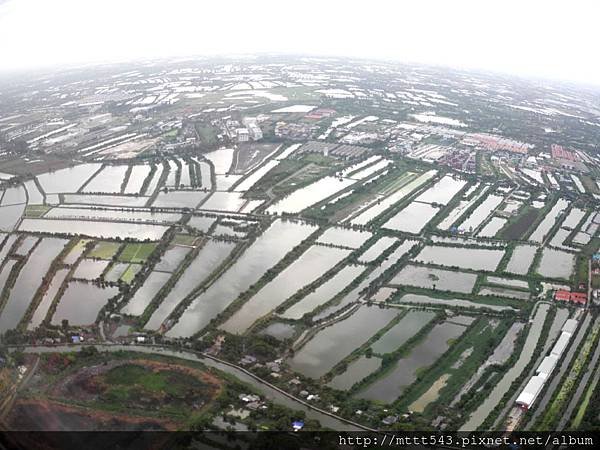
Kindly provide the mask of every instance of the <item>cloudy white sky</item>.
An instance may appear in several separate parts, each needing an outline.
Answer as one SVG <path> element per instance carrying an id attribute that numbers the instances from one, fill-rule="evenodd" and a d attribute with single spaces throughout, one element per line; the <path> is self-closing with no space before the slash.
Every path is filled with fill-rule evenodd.
<path id="1" fill-rule="evenodd" d="M 598 56 L 600 2 L 596 0 L 342 0 L 251 0 L 0 0 L 0 71 L 77 63 L 153 57 L 268 52 L 367 57 L 485 69 L 524 75 L 531 75 L 600 84 L 600 60 Z"/>

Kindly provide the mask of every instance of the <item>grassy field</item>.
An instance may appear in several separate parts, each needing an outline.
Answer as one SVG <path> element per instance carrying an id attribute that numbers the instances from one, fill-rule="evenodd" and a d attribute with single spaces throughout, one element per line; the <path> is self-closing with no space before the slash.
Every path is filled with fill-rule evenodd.
<path id="1" fill-rule="evenodd" d="M 38 218 L 42 217 L 45 213 L 51 209 L 50 207 L 43 205 L 28 205 L 25 210 L 25 217 L 34 218 Z"/>
<path id="2" fill-rule="evenodd" d="M 594 379 L 590 384 L 586 390 L 585 394 L 574 419 L 571 425 L 571 429 L 577 429 L 580 425 L 584 417 L 591 399 L 593 393 L 596 388 L 598 379 Z"/>
<path id="3" fill-rule="evenodd" d="M 207 124 L 198 123 L 196 126 L 196 130 L 199 136 L 202 143 L 206 145 L 212 145 L 217 143 L 217 130 L 213 127 Z"/>
<path id="4" fill-rule="evenodd" d="M 120 278 L 123 282 L 130 284 L 133 280 L 135 276 L 139 271 L 140 269 L 140 265 L 138 264 L 130 264 L 128 268 L 124 271 Z"/>
<path id="5" fill-rule="evenodd" d="M 193 246 L 197 239 L 197 237 L 195 236 L 181 234 L 177 234 L 174 239 L 173 238 L 172 244 L 176 245 L 189 246 Z"/>
<path id="6" fill-rule="evenodd" d="M 539 216 L 541 210 L 528 206 L 518 214 L 519 215 L 512 217 L 498 234 L 501 239 L 510 240 L 517 240 L 523 237 L 526 232 L 530 229 L 533 223 L 535 223 Z"/>
<path id="7" fill-rule="evenodd" d="M 592 194 L 599 194 L 600 190 L 598 186 L 594 180 L 588 175 L 581 175 L 580 178 L 582 182 L 586 191 Z"/>
<path id="8" fill-rule="evenodd" d="M 156 244 L 152 243 L 132 243 L 126 245 L 119 257 L 120 262 L 141 263 L 145 262 L 152 253 L 156 247 Z"/>
<path id="9" fill-rule="evenodd" d="M 596 343 L 600 327 L 596 321 L 593 328 L 588 335 L 567 376 L 560 389 L 547 409 L 543 417 L 536 426 L 536 430 L 552 430 L 561 413 L 568 402 L 572 393 L 576 387 L 576 383 L 585 366 L 592 349 Z"/>
<path id="10" fill-rule="evenodd" d="M 117 252 L 120 248 L 121 244 L 113 242 L 98 242 L 94 248 L 90 253 L 89 256 L 93 258 L 105 259 L 107 260 L 112 258 Z"/>

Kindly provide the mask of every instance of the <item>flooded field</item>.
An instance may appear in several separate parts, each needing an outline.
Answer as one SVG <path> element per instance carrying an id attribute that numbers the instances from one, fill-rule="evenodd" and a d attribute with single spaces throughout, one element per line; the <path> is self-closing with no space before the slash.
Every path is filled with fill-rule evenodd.
<path id="1" fill-rule="evenodd" d="M 201 184 L 200 188 L 208 190 L 212 190 L 213 186 L 212 184 L 211 169 L 209 164 L 203 161 L 196 160 L 200 167 Z"/>
<path id="2" fill-rule="evenodd" d="M 49 287 L 38 306 L 35 310 L 31 319 L 28 325 L 28 330 L 32 330 L 38 327 L 46 317 L 48 310 L 67 276 L 69 269 L 62 269 L 57 271 L 51 282 Z"/>
<path id="3" fill-rule="evenodd" d="M 126 186 L 124 192 L 126 194 L 135 194 L 142 193 L 141 191 L 145 180 L 151 173 L 151 165 L 136 165 L 133 166 Z"/>
<path id="4" fill-rule="evenodd" d="M 343 373 L 336 376 L 326 385 L 339 390 L 349 390 L 352 386 L 380 368 L 381 364 L 381 359 L 375 356 L 368 358 L 364 356 L 360 356 L 359 358 L 351 362 Z"/>
<path id="5" fill-rule="evenodd" d="M 529 292 L 527 292 L 511 289 L 499 287 L 490 287 L 486 286 L 479 291 L 479 295 L 486 296 L 495 296 L 511 298 L 522 300 L 529 300 L 530 296 Z"/>
<path id="6" fill-rule="evenodd" d="M 242 198 L 243 193 L 235 192 L 215 192 L 201 205 L 201 209 L 205 210 L 226 211 L 233 211 L 237 213 L 247 200 Z"/>
<path id="7" fill-rule="evenodd" d="M 578 208 L 573 208 L 565 219 L 561 225 L 562 226 L 570 229 L 574 229 L 585 216 L 586 211 Z"/>
<path id="8" fill-rule="evenodd" d="M 181 263 L 182 263 L 186 256 L 191 250 L 190 248 L 186 247 L 178 246 L 174 246 L 176 247 L 169 248 L 162 256 L 159 262 L 155 265 L 154 270 L 157 271 L 170 272 L 174 272 Z"/>
<path id="9" fill-rule="evenodd" d="M 481 405 L 471 414 L 469 419 L 461 427 L 458 431 L 471 431 L 476 430 L 492 411 L 501 400 L 510 387 L 514 380 L 519 377 L 533 356 L 534 351 L 540 337 L 545 319 L 550 307 L 548 304 L 540 304 L 534 316 L 533 321 L 522 350 L 516 362 L 495 386 L 491 393 L 486 397 Z"/>
<path id="10" fill-rule="evenodd" d="M 544 248 L 537 272 L 544 277 L 569 279 L 573 271 L 575 263 L 575 254 L 549 248 Z"/>
<path id="11" fill-rule="evenodd" d="M 487 276 L 486 279 L 487 283 L 518 288 L 529 290 L 529 283 L 526 281 L 494 276 Z"/>
<path id="12" fill-rule="evenodd" d="M 356 183 L 355 180 L 344 178 L 341 179 L 333 176 L 327 176 L 307 186 L 293 192 L 289 195 L 266 209 L 266 212 L 270 214 L 293 213 L 297 213 L 323 200 Z"/>
<path id="13" fill-rule="evenodd" d="M 244 333 L 256 320 L 270 312 L 301 288 L 314 281 L 350 254 L 350 250 L 313 245 L 289 266 L 251 298 L 228 320 L 220 328 L 231 333 L 238 334 Z"/>
<path id="14" fill-rule="evenodd" d="M 2 196 L 2 200 L 0 206 L 7 206 L 26 203 L 27 199 L 27 195 L 25 189 L 20 186 L 16 187 L 12 187 L 5 190 Z"/>
<path id="15" fill-rule="evenodd" d="M 262 277 L 267 270 L 272 267 L 280 260 L 293 248 L 318 229 L 314 226 L 286 221 L 277 220 L 247 249 L 225 273 L 195 299 L 167 335 L 171 337 L 190 336 L 205 327 L 211 319 L 221 312 L 243 292 Z"/>
<path id="16" fill-rule="evenodd" d="M 422 370 L 431 365 L 449 348 L 451 340 L 456 339 L 462 335 L 466 329 L 465 326 L 449 322 L 444 322 L 434 326 L 432 330 L 413 348 L 409 355 L 399 360 L 391 370 L 381 378 L 375 381 L 357 394 L 358 398 L 380 401 L 386 403 L 390 403 L 400 396 L 405 389 L 416 380 L 418 370 Z"/>
<path id="17" fill-rule="evenodd" d="M 382 227 L 391 230 L 416 234 L 420 233 L 425 226 L 439 211 L 439 209 L 429 204 L 425 203 L 412 202 L 385 223 Z"/>
<path id="18" fill-rule="evenodd" d="M 4 332 L 9 329 L 16 327 L 22 319 L 52 262 L 62 250 L 68 241 L 62 239 L 46 238 L 38 245 L 28 259 L 25 265 L 22 269 L 11 291 L 7 301 L 0 315 L 0 332 Z"/>
<path id="19" fill-rule="evenodd" d="M 382 262 L 361 281 L 358 286 L 347 294 L 338 302 L 334 305 L 331 305 L 313 317 L 313 321 L 318 321 L 341 310 L 350 304 L 359 300 L 361 291 L 365 289 L 375 280 L 381 276 L 384 272 L 397 263 L 400 258 L 401 258 L 417 244 L 417 241 L 407 239 L 399 246 Z"/>
<path id="20" fill-rule="evenodd" d="M 317 333 L 313 338 L 300 349 L 295 354 L 288 362 L 292 369 L 306 376 L 313 378 L 318 378 L 328 372 L 340 361 L 390 322 L 398 313 L 394 310 L 363 306 L 353 313 L 350 317 L 325 328 Z"/>
<path id="21" fill-rule="evenodd" d="M 144 207 L 148 201 L 148 197 L 122 196 L 114 195 L 72 194 L 64 195 L 64 204 L 80 205 L 103 206 L 126 207 Z"/>
<path id="22" fill-rule="evenodd" d="M 165 226 L 149 224 L 145 224 L 112 222 L 100 222 L 80 220 L 66 220 L 54 219 L 50 220 L 40 219 L 23 219 L 19 228 L 20 231 L 50 233 L 62 233 L 72 235 L 79 235 L 100 238 L 128 238 L 136 240 L 144 240 L 148 239 L 154 241 L 159 240 L 169 227 Z"/>
<path id="23" fill-rule="evenodd" d="M 20 205 L 16 205 L 0 207 L 0 231 L 5 231 L 9 232 L 14 230 L 15 227 L 19 221 L 25 210 L 26 204 L 22 204 Z"/>
<path id="24" fill-rule="evenodd" d="M 311 312 L 318 307 L 327 302 L 346 287 L 365 270 L 365 267 L 357 265 L 347 265 L 331 278 L 322 284 L 313 291 L 285 311 L 281 316 L 285 318 L 297 320 L 301 319 L 304 314 Z"/>
<path id="25" fill-rule="evenodd" d="M 460 201 L 458 205 L 451 211 L 448 214 L 438 225 L 437 228 L 444 230 L 448 230 L 455 222 L 459 220 L 462 216 L 472 205 L 476 203 L 479 198 L 484 195 L 489 190 L 489 186 L 485 186 L 485 187 L 481 189 L 479 193 L 469 200 L 464 200 Z M 469 191 L 474 188 L 473 187 L 469 189 Z M 469 194 L 467 192 L 465 195 Z"/>
<path id="26" fill-rule="evenodd" d="M 507 272 L 516 274 L 523 275 L 527 274 L 532 263 L 535 257 L 537 247 L 532 245 L 517 245 L 514 250 L 508 263 L 506 269 Z"/>
<path id="27" fill-rule="evenodd" d="M 26 236 L 21 242 L 19 246 L 14 250 L 14 254 L 23 256 L 27 255 L 36 244 L 39 240 L 39 238 L 35 236 Z"/>
<path id="28" fill-rule="evenodd" d="M 415 260 L 423 263 L 459 267 L 465 269 L 477 270 L 494 271 L 497 267 L 504 254 L 504 250 L 456 247 L 433 246 L 425 246 L 415 258 Z"/>
<path id="29" fill-rule="evenodd" d="M 422 413 L 429 404 L 437 400 L 440 390 L 444 388 L 450 376 L 449 374 L 442 374 L 425 393 L 409 406 L 410 410 L 418 413 Z"/>
<path id="30" fill-rule="evenodd" d="M 441 291 L 445 290 L 464 293 L 470 293 L 473 289 L 477 278 L 476 274 L 452 271 L 411 265 L 407 265 L 396 275 L 392 279 L 389 283 L 391 285 L 405 285 L 431 289 L 436 289 Z"/>
<path id="31" fill-rule="evenodd" d="M 151 195 L 156 191 L 159 186 L 160 181 L 164 170 L 164 168 L 163 164 L 157 164 L 155 173 L 149 183 L 147 188 L 145 192 L 141 194 L 147 195 Z"/>
<path id="32" fill-rule="evenodd" d="M 436 298 L 425 295 L 413 294 L 408 293 L 396 301 L 399 303 L 404 303 L 416 305 L 428 305 L 442 307 L 452 306 L 468 308 L 487 309 L 496 311 L 511 310 L 511 307 L 498 305 L 488 304 L 481 302 L 476 302 L 467 300 L 459 299 Z"/>
<path id="33" fill-rule="evenodd" d="M 87 259 L 83 259 L 79 264 L 72 277 L 87 280 L 94 280 L 101 277 L 100 276 L 108 266 L 110 262 L 108 261 Z"/>
<path id="34" fill-rule="evenodd" d="M 234 191 L 238 192 L 245 192 L 249 190 L 271 170 L 280 164 L 280 160 L 270 160 L 241 181 L 235 188 Z"/>
<path id="35" fill-rule="evenodd" d="M 538 226 L 533 232 L 529 238 L 529 241 L 539 243 L 543 242 L 547 235 L 550 231 L 556 222 L 561 213 L 569 206 L 569 202 L 563 199 L 559 199 L 552 209 L 547 214 Z"/>
<path id="36" fill-rule="evenodd" d="M 372 237 L 372 233 L 367 231 L 357 231 L 350 229 L 346 229 L 338 227 L 332 227 L 325 231 L 317 240 L 318 243 L 322 243 L 339 246 L 347 247 L 356 249 L 362 246 L 368 239 Z"/>
<path id="37" fill-rule="evenodd" d="M 137 316 L 141 315 L 161 288 L 164 286 L 171 276 L 171 274 L 153 271 L 150 274 L 144 283 L 136 292 L 129 302 L 121 309 L 121 313 Z M 126 271 L 128 265 L 124 264 Z M 118 278 L 123 274 L 121 273 Z"/>
<path id="38" fill-rule="evenodd" d="M 7 238 L 5 234 L 0 237 L 0 266 L 6 257 L 11 249 L 11 248 L 16 241 L 18 236 L 17 234 L 10 234 Z M 1 243 L 4 242 L 4 245 Z"/>
<path id="39" fill-rule="evenodd" d="M 119 263 L 117 262 L 112 265 L 105 277 L 106 281 L 112 282 L 116 282 L 123 276 L 125 272 L 129 269 L 130 265 L 129 263 Z"/>
<path id="40" fill-rule="evenodd" d="M 368 248 L 358 259 L 359 262 L 367 263 L 371 262 L 375 260 L 398 240 L 395 238 L 384 236 L 376 241 L 373 245 Z"/>
<path id="41" fill-rule="evenodd" d="M 443 205 L 447 205 L 450 201 L 468 182 L 460 179 L 456 179 L 452 176 L 446 175 L 415 199 L 417 202 L 430 203 L 435 203 Z"/>
<path id="42" fill-rule="evenodd" d="M 106 166 L 89 182 L 87 184 L 81 191 L 93 193 L 99 192 L 100 193 L 120 193 L 121 189 L 121 185 L 123 181 L 128 168 L 125 164 L 120 166 Z"/>
<path id="43" fill-rule="evenodd" d="M 63 320 L 68 320 L 70 325 L 75 326 L 93 324 L 100 310 L 107 302 L 112 297 L 118 294 L 118 288 L 114 287 L 108 287 L 100 288 L 95 285 L 82 282 L 70 282 L 65 292 L 59 302 L 56 310 L 51 320 L 52 324 L 60 325 Z"/>
<path id="44" fill-rule="evenodd" d="M 157 207 L 174 208 L 186 208 L 195 209 L 210 193 L 199 191 L 169 191 L 168 193 L 160 192 L 156 199 L 151 206 Z"/>
<path id="45" fill-rule="evenodd" d="M 234 153 L 234 149 L 221 149 L 214 151 L 210 152 L 203 155 L 205 158 L 212 162 L 216 174 L 224 174 L 228 173 L 231 167 L 233 160 Z"/>
<path id="46" fill-rule="evenodd" d="M 45 193 L 73 193 L 79 190 L 84 183 L 97 171 L 101 168 L 101 164 L 94 163 L 92 164 L 84 164 L 39 175 L 37 178 Z"/>
<path id="47" fill-rule="evenodd" d="M 218 220 L 214 217 L 196 216 L 192 216 L 188 222 L 188 225 L 194 228 L 203 232 L 208 232 L 211 226 Z"/>
<path id="48" fill-rule="evenodd" d="M 2 292 L 6 286 L 6 282 L 13 268 L 17 261 L 15 260 L 6 260 L 6 261 L 3 266 L 1 260 L 0 263 L 0 294 L 2 294 Z"/>
<path id="49" fill-rule="evenodd" d="M 356 225 L 366 225 L 366 224 L 380 215 L 389 208 L 404 198 L 424 184 L 437 174 L 436 169 L 422 174 L 399 189 L 392 194 L 382 200 L 362 211 L 355 217 L 351 220 L 351 224 Z"/>
<path id="50" fill-rule="evenodd" d="M 416 334 L 427 324 L 435 318 L 436 312 L 417 310 L 410 310 L 403 316 L 399 322 L 390 329 L 375 342 L 370 346 L 375 354 L 384 354 L 392 352 L 397 349 Z"/>
<path id="51" fill-rule="evenodd" d="M 484 221 L 503 201 L 503 197 L 491 194 L 471 213 L 471 215 L 462 222 L 459 226 L 460 229 L 470 231 L 477 229 Z"/>
<path id="52" fill-rule="evenodd" d="M 196 257 L 191 263 L 147 322 L 144 328 L 151 329 L 158 329 L 174 308 L 209 276 L 229 255 L 235 246 L 233 243 L 210 240 L 204 244 L 204 245 Z"/>
<path id="53" fill-rule="evenodd" d="M 491 238 L 495 237 L 498 232 L 504 227 L 508 220 L 503 218 L 497 217 L 493 217 L 481 230 L 476 236 L 486 238 Z"/>
<path id="54" fill-rule="evenodd" d="M 27 203 L 30 205 L 40 205 L 44 203 L 44 197 L 34 180 L 29 180 L 24 183 L 24 185 L 27 191 L 28 201 Z"/>
<path id="55" fill-rule="evenodd" d="M 182 215 L 178 213 L 151 212 L 147 210 L 137 211 L 127 211 L 111 209 L 87 208 L 60 207 L 49 210 L 44 216 L 44 218 L 62 218 L 92 220 L 104 220 L 127 221 L 138 222 L 167 223 L 173 223 L 177 222 L 181 219 Z"/>

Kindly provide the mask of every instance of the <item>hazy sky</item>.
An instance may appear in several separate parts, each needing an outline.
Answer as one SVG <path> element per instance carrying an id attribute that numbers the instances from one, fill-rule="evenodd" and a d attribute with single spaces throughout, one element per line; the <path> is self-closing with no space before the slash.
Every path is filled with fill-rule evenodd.
<path id="1" fill-rule="evenodd" d="M 275 52 L 383 58 L 409 62 L 420 62 L 567 79 L 600 84 L 599 32 L 600 1 L 596 0 L 372 0 L 368 1 L 308 0 L 296 1 L 270 0 L 0 0 L 0 70 L 87 62 L 152 57 L 263 52 Z"/>

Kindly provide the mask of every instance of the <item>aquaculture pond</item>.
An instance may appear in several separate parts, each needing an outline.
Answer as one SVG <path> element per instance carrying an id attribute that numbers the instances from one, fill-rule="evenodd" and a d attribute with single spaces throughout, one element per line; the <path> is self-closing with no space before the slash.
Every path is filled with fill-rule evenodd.
<path id="1" fill-rule="evenodd" d="M 364 266 L 354 265 L 348 265 L 344 267 L 331 278 L 323 283 L 313 291 L 288 308 L 282 315 L 282 317 L 296 320 L 301 319 L 304 314 L 311 312 L 318 307 L 330 300 L 345 288 L 366 269 Z"/>
<path id="2" fill-rule="evenodd" d="M 70 270 L 68 269 L 62 269 L 57 271 L 51 282 L 49 287 L 35 311 L 28 325 L 28 330 L 33 330 L 39 326 L 45 318 L 52 303 Z"/>
<path id="3" fill-rule="evenodd" d="M 67 240 L 52 238 L 45 238 L 36 247 L 21 270 L 0 315 L 0 332 L 4 332 L 9 329 L 15 328 L 22 319 L 30 304 L 45 275 L 50 267 L 52 262 L 59 254 L 67 243 Z"/>
<path id="4" fill-rule="evenodd" d="M 446 270 L 413 265 L 408 264 L 402 270 L 391 279 L 389 285 L 405 285 L 437 290 L 444 291 L 451 291 L 463 293 L 469 293 L 473 290 L 478 274 Z"/>
<path id="5" fill-rule="evenodd" d="M 211 319 L 221 312 L 243 292 L 260 279 L 264 273 L 282 259 L 287 253 L 318 229 L 314 226 L 290 221 L 277 220 L 258 237 L 220 278 L 196 297 L 174 326 L 166 333 L 170 337 L 190 336 L 205 327 Z"/>
<path id="6" fill-rule="evenodd" d="M 328 386 L 340 390 L 348 390 L 355 384 L 380 368 L 382 359 L 374 356 L 368 358 L 363 355 L 350 363 L 344 372 L 334 377 L 327 385 Z"/>
<path id="7" fill-rule="evenodd" d="M 416 261 L 428 264 L 459 267 L 465 269 L 489 271 L 495 271 L 504 254 L 504 250 L 475 248 L 436 246 L 425 246 L 415 258 Z"/>
<path id="8" fill-rule="evenodd" d="M 390 371 L 356 394 L 357 397 L 387 403 L 391 403 L 400 396 L 405 389 L 416 380 L 418 372 L 432 365 L 449 347 L 451 341 L 461 336 L 466 330 L 466 326 L 447 321 L 435 325 L 431 330 L 410 352 L 406 357 L 400 359 Z"/>
<path id="9" fill-rule="evenodd" d="M 119 291 L 117 287 L 105 287 L 101 288 L 92 283 L 78 282 L 69 282 L 68 287 L 59 302 L 56 310 L 52 318 L 52 323 L 59 326 L 63 320 L 68 320 L 70 325 L 78 326 L 83 325 L 89 325 L 94 323 L 101 308 L 107 303 L 109 299 L 117 295 Z"/>
<path id="10" fill-rule="evenodd" d="M 95 173 L 100 169 L 101 164 L 93 163 L 91 164 L 84 164 L 69 168 L 59 170 L 38 175 L 38 180 L 45 193 L 72 193 L 78 191 L 85 182 Z"/>
<path id="11" fill-rule="evenodd" d="M 535 257 L 537 247 L 532 245 L 517 245 L 513 251 L 506 268 L 506 272 L 522 275 L 526 275 Z"/>
<path id="12" fill-rule="evenodd" d="M 288 360 L 290 367 L 294 370 L 306 376 L 313 378 L 318 378 L 328 372 L 339 362 L 354 350 L 363 344 L 396 317 L 399 311 L 392 309 L 383 309 L 376 307 L 370 307 L 362 306 L 349 317 L 321 330 Z"/>
<path id="13" fill-rule="evenodd" d="M 427 223 L 439 212 L 439 208 L 433 206 L 427 203 L 412 202 L 389 220 L 382 227 L 388 229 L 395 231 L 399 231 L 416 234 L 420 233 Z"/>
<path id="14" fill-rule="evenodd" d="M 190 264 L 149 319 L 145 326 L 147 329 L 158 329 L 162 323 L 180 302 L 186 297 L 208 277 L 212 272 L 218 268 L 229 255 L 235 246 L 234 243 L 209 240 L 204 245 L 196 257 Z"/>
<path id="15" fill-rule="evenodd" d="M 575 263 L 576 256 L 575 254 L 549 248 L 544 248 L 537 272 L 544 277 L 555 278 L 569 279 L 573 271 Z"/>
<path id="16" fill-rule="evenodd" d="M 425 325 L 435 318 L 436 313 L 431 311 L 417 310 L 410 310 L 404 315 L 398 323 L 393 326 L 379 338 L 376 342 L 371 345 L 373 352 L 379 354 L 384 354 L 392 352 L 404 344 L 408 340 L 421 330 Z"/>
<path id="17" fill-rule="evenodd" d="M 168 226 L 149 224 L 111 222 L 106 221 L 98 222 L 95 221 L 58 219 L 54 220 L 38 219 L 33 219 L 25 218 L 21 223 L 18 230 L 30 232 L 55 233 L 74 235 L 80 235 L 101 238 L 119 238 L 123 239 L 128 238 L 142 241 L 148 239 L 152 241 L 159 240 L 168 228 Z"/>
<path id="18" fill-rule="evenodd" d="M 221 328 L 231 333 L 238 334 L 244 333 L 256 320 L 274 309 L 283 301 L 292 295 L 298 290 L 314 281 L 350 254 L 351 250 L 313 245 L 296 260 L 246 302 L 242 306 Z"/>
<path id="19" fill-rule="evenodd" d="M 171 276 L 169 273 L 157 272 L 150 272 L 150 274 L 143 284 L 136 292 L 129 302 L 120 311 L 125 314 L 136 315 L 141 315 L 162 287 L 164 286 Z"/>

